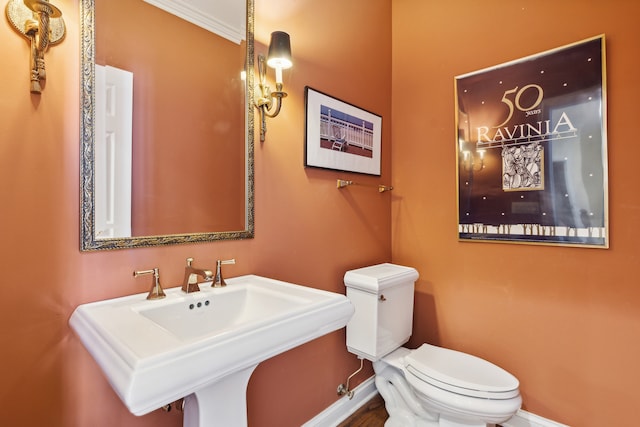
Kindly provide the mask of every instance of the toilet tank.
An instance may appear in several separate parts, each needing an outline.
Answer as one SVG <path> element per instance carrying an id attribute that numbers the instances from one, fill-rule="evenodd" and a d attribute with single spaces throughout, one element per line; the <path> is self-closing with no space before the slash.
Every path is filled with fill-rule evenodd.
<path id="1" fill-rule="evenodd" d="M 348 323 L 346 329 L 348 351 L 368 360 L 375 361 L 401 346 L 409 340 L 412 332 L 414 292 L 414 285 L 419 275 L 414 268 L 386 263 L 348 271 L 345 273 L 344 280 L 347 298 L 351 301 L 355 309 L 355 313 Z"/>

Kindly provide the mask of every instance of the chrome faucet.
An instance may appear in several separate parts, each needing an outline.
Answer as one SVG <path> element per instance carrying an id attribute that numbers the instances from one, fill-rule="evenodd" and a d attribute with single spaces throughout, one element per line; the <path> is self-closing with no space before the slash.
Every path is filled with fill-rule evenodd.
<path id="1" fill-rule="evenodd" d="M 210 282 L 214 280 L 214 275 L 211 270 L 201 269 L 196 268 L 192 266 L 193 258 L 187 258 L 186 262 L 184 278 L 181 290 L 187 293 L 197 292 L 201 290 L 198 285 L 198 276 L 201 276 L 204 282 Z"/>

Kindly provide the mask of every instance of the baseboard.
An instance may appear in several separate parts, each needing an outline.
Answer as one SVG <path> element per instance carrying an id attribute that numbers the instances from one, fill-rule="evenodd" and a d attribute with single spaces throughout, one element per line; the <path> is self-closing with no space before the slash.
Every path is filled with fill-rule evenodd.
<path id="1" fill-rule="evenodd" d="M 353 391 L 353 397 L 350 399 L 345 395 L 312 419 L 305 423 L 302 427 L 319 427 L 336 426 L 355 412 L 367 402 L 378 394 L 374 380 L 374 375 L 356 387 Z"/>
<path id="2" fill-rule="evenodd" d="M 374 380 L 374 375 L 356 387 L 352 399 L 345 395 L 312 419 L 305 423 L 302 427 L 319 427 L 336 426 L 354 413 L 367 402 L 378 394 Z M 504 427 L 569 427 L 569 426 L 541 417 L 523 410 L 519 410 L 512 418 L 501 424 Z"/>
<path id="3" fill-rule="evenodd" d="M 569 426 L 550 420 L 544 418 L 528 412 L 523 410 L 519 410 L 512 418 L 505 422 L 500 424 L 504 427 L 569 427 Z"/>

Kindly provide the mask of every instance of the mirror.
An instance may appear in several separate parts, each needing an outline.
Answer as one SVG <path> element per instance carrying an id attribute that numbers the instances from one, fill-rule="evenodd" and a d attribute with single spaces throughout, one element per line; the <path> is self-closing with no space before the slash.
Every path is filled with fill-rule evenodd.
<path id="1" fill-rule="evenodd" d="M 82 0 L 80 5 L 81 19 L 81 251 L 102 250 L 233 239 L 252 238 L 254 233 L 253 100 L 253 59 L 254 0 L 246 0 L 246 32 L 235 39 L 233 35 L 220 36 L 175 16 L 192 10 L 185 1 L 129 0 Z M 172 14 L 150 3 L 175 4 L 177 13 Z M 197 14 L 195 21 L 220 21 L 209 14 Z M 214 3 L 217 11 L 225 0 Z M 233 0 L 226 0 L 228 4 L 238 4 Z"/>

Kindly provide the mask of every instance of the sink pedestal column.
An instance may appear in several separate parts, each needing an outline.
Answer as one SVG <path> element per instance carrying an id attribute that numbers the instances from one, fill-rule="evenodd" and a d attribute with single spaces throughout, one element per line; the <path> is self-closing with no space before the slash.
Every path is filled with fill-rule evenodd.
<path id="1" fill-rule="evenodd" d="M 216 382 L 186 397 L 184 411 L 184 427 L 213 427 L 217 426 L 224 427 L 238 427 L 247 426 L 246 391 L 249 379 L 257 365 L 255 365 L 227 376 Z"/>

